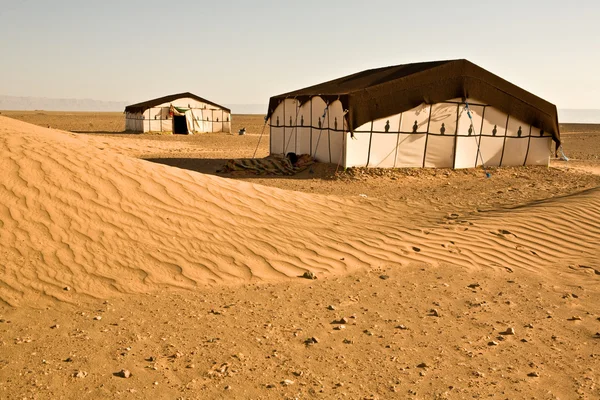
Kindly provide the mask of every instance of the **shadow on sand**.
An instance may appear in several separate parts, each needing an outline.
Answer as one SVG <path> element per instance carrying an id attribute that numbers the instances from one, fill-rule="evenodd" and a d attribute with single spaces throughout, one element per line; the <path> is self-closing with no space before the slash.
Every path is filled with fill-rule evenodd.
<path id="1" fill-rule="evenodd" d="M 258 175 L 251 172 L 239 171 L 231 173 L 223 173 L 217 172 L 223 168 L 229 159 L 210 159 L 188 158 L 145 158 L 144 160 L 156 163 L 216 176 L 234 179 L 280 179 L 284 178 L 291 179 L 318 179 L 327 180 L 332 179 L 336 168 L 335 164 L 330 164 L 316 163 L 295 175 L 272 175 L 264 174 Z"/>

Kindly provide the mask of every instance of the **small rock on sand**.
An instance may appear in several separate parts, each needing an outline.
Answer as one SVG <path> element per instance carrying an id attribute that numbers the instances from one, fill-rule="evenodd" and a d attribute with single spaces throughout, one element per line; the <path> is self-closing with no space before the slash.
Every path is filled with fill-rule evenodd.
<path id="1" fill-rule="evenodd" d="M 506 335 L 515 335 L 515 331 L 514 328 L 510 327 L 509 327 L 504 331 L 499 334 Z"/>
<path id="2" fill-rule="evenodd" d="M 315 337 L 311 337 L 307 339 L 303 342 L 307 345 L 310 345 L 319 343 L 319 339 Z"/>
<path id="3" fill-rule="evenodd" d="M 124 378 L 130 378 L 132 375 L 130 371 L 126 369 L 123 369 L 116 373 L 116 377 L 117 376 Z"/>
<path id="4" fill-rule="evenodd" d="M 306 271 L 302 276 L 302 278 L 313 280 L 318 278 L 317 277 L 312 271 Z"/>
<path id="5" fill-rule="evenodd" d="M 88 374 L 87 372 L 79 370 L 80 371 L 77 371 L 72 375 L 76 378 L 85 378 Z"/>

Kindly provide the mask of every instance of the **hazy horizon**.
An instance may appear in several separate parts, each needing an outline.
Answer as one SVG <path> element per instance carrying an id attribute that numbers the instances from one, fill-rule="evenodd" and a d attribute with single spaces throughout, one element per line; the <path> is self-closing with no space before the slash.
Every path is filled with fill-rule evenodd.
<path id="1" fill-rule="evenodd" d="M 126 105 L 132 104 L 132 102 L 122 101 L 101 101 L 90 99 L 61 99 L 7 96 L 0 95 L 0 111 L 53 111 L 66 112 L 70 111 L 75 112 L 123 112 Z M 559 122 L 564 123 L 585 123 L 600 124 L 600 109 L 558 109 Z M 265 115 L 268 103 L 260 104 L 242 104 L 224 103 L 223 106 L 230 108 L 233 114 L 250 114 Z"/>

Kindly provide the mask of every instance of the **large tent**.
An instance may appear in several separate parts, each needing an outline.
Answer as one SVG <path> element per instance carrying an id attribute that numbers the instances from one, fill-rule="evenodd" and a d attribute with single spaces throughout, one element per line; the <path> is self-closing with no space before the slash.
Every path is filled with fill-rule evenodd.
<path id="1" fill-rule="evenodd" d="M 231 132 L 231 110 L 222 106 L 188 92 L 167 96 L 131 105 L 125 107 L 126 121 L 126 130 L 136 132 L 148 132 L 152 131 L 163 132 L 172 132 L 176 134 L 188 134 L 204 132 Z"/>
<path id="2" fill-rule="evenodd" d="M 310 154 L 319 161 L 335 163 L 345 167 L 361 166 L 374 167 L 437 167 L 466 168 L 480 166 L 548 165 L 552 140 L 560 144 L 560 137 L 556 106 L 466 60 L 451 60 L 400 65 L 369 70 L 299 90 L 272 97 L 269 102 L 270 150 L 271 154 Z"/>

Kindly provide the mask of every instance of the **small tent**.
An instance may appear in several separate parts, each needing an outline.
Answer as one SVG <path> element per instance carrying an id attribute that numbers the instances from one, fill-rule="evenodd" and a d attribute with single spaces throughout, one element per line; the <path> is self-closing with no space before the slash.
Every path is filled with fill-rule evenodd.
<path id="1" fill-rule="evenodd" d="M 231 110 L 188 92 L 163 97 L 127 106 L 125 110 L 126 130 L 134 132 L 172 132 L 176 134 L 187 134 L 207 132 L 231 132 Z"/>
<path id="2" fill-rule="evenodd" d="M 553 141 L 561 143 L 556 106 L 534 95 L 466 60 L 451 60 L 401 65 L 369 70 L 306 88 L 276 96 L 270 99 L 267 117 L 270 125 L 270 153 L 275 154 L 310 154 L 318 161 L 335 163 L 344 167 L 435 167 L 466 168 L 480 166 L 548 165 Z"/>

